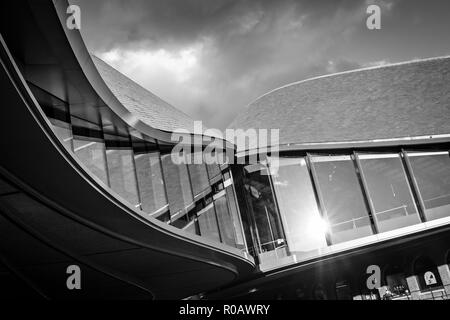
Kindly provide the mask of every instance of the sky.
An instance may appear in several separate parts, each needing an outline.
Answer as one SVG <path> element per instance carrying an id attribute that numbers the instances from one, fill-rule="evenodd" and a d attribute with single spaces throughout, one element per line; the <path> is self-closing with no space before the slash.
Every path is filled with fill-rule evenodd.
<path id="1" fill-rule="evenodd" d="M 202 120 L 205 126 L 223 130 L 251 102 L 266 92 L 289 83 L 331 73 L 416 59 L 450 55 L 450 0 L 94 0 L 70 0 L 71 4 L 81 6 L 81 32 L 89 51 L 105 61 L 147 89 L 186 113 L 196 120 Z M 367 7 L 376 3 L 381 9 L 381 30 L 370 30 L 366 27 Z"/>

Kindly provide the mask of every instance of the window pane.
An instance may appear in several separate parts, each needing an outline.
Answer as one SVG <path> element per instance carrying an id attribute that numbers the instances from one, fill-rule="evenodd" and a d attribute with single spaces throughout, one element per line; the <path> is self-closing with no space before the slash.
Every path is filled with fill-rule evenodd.
<path id="1" fill-rule="evenodd" d="M 230 214 L 227 203 L 226 196 L 224 195 L 214 201 L 221 235 L 222 237 L 222 242 L 223 242 L 231 246 L 236 247 L 235 233 L 231 215 Z"/>
<path id="2" fill-rule="evenodd" d="M 421 222 L 412 195 L 403 167 L 402 160 L 398 154 L 384 155 L 371 155 L 358 155 L 361 165 L 362 172 L 366 181 L 370 200 L 374 208 L 373 214 L 376 216 L 379 231 L 383 232 L 415 224 Z"/>
<path id="3" fill-rule="evenodd" d="M 278 172 L 273 175 L 274 179 L 274 186 L 281 214 L 285 220 L 285 228 L 286 236 L 290 251 L 295 253 L 299 257 L 305 257 L 312 256 L 318 249 L 326 246 L 326 226 L 320 215 L 309 174 L 306 162 L 303 158 L 280 158 Z"/>
<path id="4" fill-rule="evenodd" d="M 218 230 L 217 222 L 214 209 L 214 207 L 211 203 L 211 205 L 204 209 L 204 211 L 199 213 L 200 215 L 198 218 L 198 220 L 200 231 L 201 236 L 212 240 L 219 241 L 220 241 L 219 228 Z"/>
<path id="5" fill-rule="evenodd" d="M 106 153 L 110 180 L 111 188 L 135 207 L 139 207 L 139 202 L 133 157 L 133 153 L 131 149 L 107 149 Z"/>
<path id="6" fill-rule="evenodd" d="M 207 171 L 206 167 L 204 163 L 198 164 L 197 163 L 202 161 L 202 152 L 193 154 L 192 160 L 188 166 L 190 176 L 194 195 L 195 196 L 199 194 L 210 187 L 209 184 Z M 195 158 L 198 162 L 193 163 Z"/>
<path id="7" fill-rule="evenodd" d="M 135 154 L 135 162 L 142 210 L 150 214 L 158 210 L 167 205 L 167 201 L 165 193 L 160 162 L 159 153 L 156 152 L 152 153 L 145 153 Z"/>
<path id="8" fill-rule="evenodd" d="M 57 136 L 61 141 L 66 148 L 71 151 L 73 150 L 73 145 L 72 147 L 73 140 L 71 127 L 69 123 L 59 120 L 51 118 L 49 118 L 49 119 L 52 124 L 52 128 L 55 133 Z"/>
<path id="9" fill-rule="evenodd" d="M 182 230 L 184 230 L 189 233 L 199 235 L 200 233 L 198 229 L 198 225 L 197 221 L 192 221 Z"/>
<path id="10" fill-rule="evenodd" d="M 221 173 L 220 168 L 218 164 L 206 164 L 210 180 L 211 179 L 212 179 Z"/>
<path id="11" fill-rule="evenodd" d="M 280 247 L 286 247 L 286 244 L 280 218 L 274 200 L 271 187 L 266 168 L 259 165 L 252 165 L 245 167 L 247 173 L 246 176 L 245 189 L 247 190 L 253 215 L 256 223 L 258 241 L 259 241 L 258 245 L 260 252 L 266 252 L 274 250 Z"/>
<path id="12" fill-rule="evenodd" d="M 79 159 L 89 170 L 92 173 L 102 180 L 106 184 L 108 185 L 108 179 L 106 167 L 105 148 L 105 143 L 98 141 L 90 140 L 86 137 L 80 137 L 76 136 L 73 140 L 73 144 L 74 152 Z"/>
<path id="13" fill-rule="evenodd" d="M 230 210 L 232 218 L 234 228 L 236 236 L 236 241 L 237 247 L 241 249 L 245 249 L 245 244 L 244 237 L 242 229 L 242 225 L 239 212 L 238 209 L 238 204 L 237 204 L 233 188 L 231 185 L 226 188 L 226 195 Z"/>
<path id="14" fill-rule="evenodd" d="M 427 220 L 431 220 L 440 218 L 450 216 L 450 158 L 448 152 L 421 153 L 408 152 L 408 154 L 414 176 L 417 182 L 420 194 L 422 197 L 425 207 L 425 215 Z"/>
<path id="15" fill-rule="evenodd" d="M 166 154 L 161 157 L 164 179 L 166 184 L 166 188 L 170 211 L 172 216 L 186 210 L 186 208 L 192 204 L 193 200 L 187 168 L 185 164 L 175 164 L 171 158 L 171 154 Z"/>
<path id="16" fill-rule="evenodd" d="M 359 238 L 373 234 L 370 220 L 356 173 L 353 161 L 350 156 L 314 156 L 312 160 L 317 176 L 320 191 L 320 195 L 324 204 L 329 225 L 332 244 Z"/>

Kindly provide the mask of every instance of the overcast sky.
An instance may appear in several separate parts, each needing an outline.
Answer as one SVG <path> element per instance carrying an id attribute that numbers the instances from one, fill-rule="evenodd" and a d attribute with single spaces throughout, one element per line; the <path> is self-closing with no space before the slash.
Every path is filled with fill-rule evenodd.
<path id="1" fill-rule="evenodd" d="M 198 120 L 203 120 L 206 126 L 222 129 L 226 127 L 239 112 L 254 99 L 268 91 L 291 82 L 315 76 L 368 66 L 428 57 L 450 55 L 450 0 L 307 0 L 302 1 L 286 0 L 147 0 L 69 0 L 81 7 L 81 31 L 89 50 L 144 87 Z M 369 4 L 378 4 L 381 8 L 381 30 L 370 31 L 366 27 L 366 9 Z"/>

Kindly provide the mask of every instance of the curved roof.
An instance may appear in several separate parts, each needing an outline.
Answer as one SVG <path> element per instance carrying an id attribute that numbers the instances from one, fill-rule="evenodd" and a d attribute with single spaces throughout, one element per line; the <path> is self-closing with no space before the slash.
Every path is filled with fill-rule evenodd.
<path id="1" fill-rule="evenodd" d="M 105 62 L 92 54 L 92 59 L 101 76 L 111 91 L 126 109 L 138 117 L 142 121 L 148 125 L 156 129 L 172 132 L 184 129 L 193 132 L 193 128 L 194 120 L 184 113 L 152 93 L 121 73 Z"/>
<path id="2" fill-rule="evenodd" d="M 314 78 L 298 82 L 274 90 L 253 101 L 231 124 L 229 128 L 242 129 L 255 128 L 280 129 L 280 145 L 290 144 L 355 141 L 412 137 L 445 134 L 450 134 L 450 56 L 407 62 L 379 67 L 356 70 Z"/>

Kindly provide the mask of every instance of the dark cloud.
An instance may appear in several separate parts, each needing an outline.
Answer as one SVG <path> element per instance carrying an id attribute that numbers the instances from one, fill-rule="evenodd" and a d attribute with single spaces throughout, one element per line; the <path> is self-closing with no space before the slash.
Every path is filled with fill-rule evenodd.
<path id="1" fill-rule="evenodd" d="M 342 71 L 388 61 L 392 62 L 414 58 L 450 54 L 449 30 L 450 22 L 447 16 L 450 1 L 392 0 L 311 0 L 307 1 L 281 0 L 254 0 L 248 1 L 226 0 L 157 0 L 153 1 L 133 0 L 129 1 L 113 0 L 72 0 L 82 8 L 82 33 L 89 49 L 145 87 L 194 117 L 205 121 L 208 126 L 223 128 L 253 99 L 269 90 L 291 82 L 323 74 Z M 382 6 L 382 30 L 369 32 L 365 26 L 367 5 L 374 3 Z"/>

